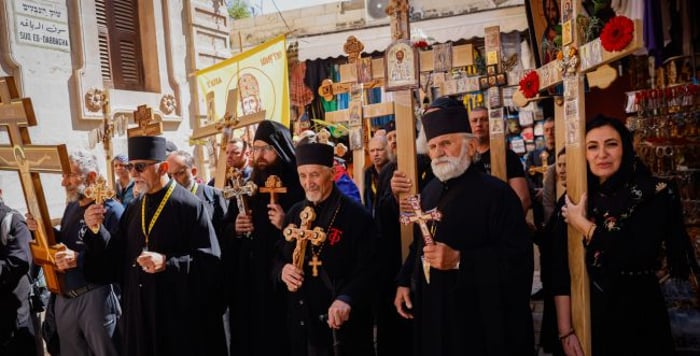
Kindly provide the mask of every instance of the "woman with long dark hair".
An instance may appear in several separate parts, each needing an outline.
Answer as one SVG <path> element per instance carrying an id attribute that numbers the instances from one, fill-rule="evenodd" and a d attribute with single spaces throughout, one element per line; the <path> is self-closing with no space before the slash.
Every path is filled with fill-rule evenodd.
<path id="1" fill-rule="evenodd" d="M 568 268 L 566 227 L 567 223 L 583 235 L 585 250 L 585 262 L 590 280 L 591 322 L 593 355 L 674 355 L 674 346 L 666 307 L 659 285 L 656 273 L 664 250 L 672 277 L 687 278 L 690 265 L 696 265 L 684 226 L 681 207 L 677 190 L 670 183 L 654 177 L 636 156 L 633 148 L 632 135 L 619 120 L 600 116 L 587 123 L 585 142 L 588 179 L 588 194 L 583 195 L 578 204 L 574 204 L 568 196 L 559 216 L 558 234 L 553 251 L 553 289 L 557 311 L 559 337 L 566 355 L 583 355 L 579 341 L 572 326 L 570 308 L 570 277 Z"/>

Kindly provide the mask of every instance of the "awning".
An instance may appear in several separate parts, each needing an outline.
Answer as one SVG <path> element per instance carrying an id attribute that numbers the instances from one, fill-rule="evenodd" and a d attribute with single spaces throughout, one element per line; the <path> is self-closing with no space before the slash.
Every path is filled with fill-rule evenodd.
<path id="1" fill-rule="evenodd" d="M 411 22 L 411 30 L 420 29 L 425 35 L 433 38 L 436 42 L 441 43 L 484 36 L 484 27 L 499 25 L 502 32 L 525 31 L 528 27 L 527 17 L 524 5 L 512 7 L 502 8 L 455 16 L 438 18 L 428 20 Z M 369 53 L 385 50 L 391 42 L 389 24 L 382 26 L 298 38 L 299 46 L 299 59 L 303 61 L 323 58 L 344 56 L 342 47 L 348 36 L 353 35 L 365 45 L 364 53 Z"/>

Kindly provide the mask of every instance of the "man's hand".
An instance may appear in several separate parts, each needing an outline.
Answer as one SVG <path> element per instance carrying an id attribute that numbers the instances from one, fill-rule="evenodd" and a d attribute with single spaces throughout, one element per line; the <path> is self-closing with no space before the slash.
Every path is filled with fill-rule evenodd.
<path id="1" fill-rule="evenodd" d="M 59 251 L 55 254 L 55 264 L 58 270 L 62 272 L 67 270 L 72 269 L 77 267 L 77 261 L 79 256 L 78 252 L 66 248 L 66 249 Z"/>
<path id="2" fill-rule="evenodd" d="M 85 210 L 84 217 L 84 221 L 85 225 L 89 227 L 94 226 L 98 226 L 102 224 L 106 211 L 105 207 L 101 204 L 92 204 Z"/>
<path id="3" fill-rule="evenodd" d="M 407 287 L 403 287 L 401 286 L 397 288 L 394 304 L 399 315 L 406 319 L 413 319 L 413 315 L 409 311 L 404 308 L 404 305 L 408 310 L 412 309 L 412 303 L 410 297 L 410 289 Z"/>
<path id="4" fill-rule="evenodd" d="M 251 214 L 239 213 L 236 218 L 235 225 L 235 230 L 237 234 L 252 233 L 254 230 Z"/>
<path id="5" fill-rule="evenodd" d="M 138 256 L 136 261 L 142 268 L 146 273 L 156 273 L 165 270 L 166 256 L 155 252 L 148 251 L 144 251 Z"/>
<path id="6" fill-rule="evenodd" d="M 391 186 L 392 192 L 396 197 L 399 202 L 400 207 L 400 211 L 407 212 L 411 212 L 412 209 L 406 198 L 399 200 L 399 194 L 406 193 L 410 193 L 410 189 L 412 185 L 411 179 L 404 173 L 400 171 L 396 170 L 393 175 L 391 181 Z"/>
<path id="7" fill-rule="evenodd" d="M 36 221 L 31 213 L 27 212 L 25 215 L 26 221 L 27 226 L 29 230 L 33 232 L 37 230 L 38 228 L 38 226 L 37 221 Z"/>
<path id="8" fill-rule="evenodd" d="M 291 264 L 286 264 L 282 270 L 281 276 L 281 280 L 286 284 L 289 291 L 292 292 L 296 292 L 302 284 L 304 279 L 304 275 L 302 270 L 300 270 Z"/>
<path id="9" fill-rule="evenodd" d="M 351 310 L 351 306 L 348 304 L 338 299 L 336 299 L 331 305 L 328 310 L 328 323 L 329 327 L 335 329 L 339 329 L 342 325 L 345 322 L 349 319 Z"/>
<path id="10" fill-rule="evenodd" d="M 441 270 L 448 270 L 455 269 L 460 259 L 460 252 L 443 243 L 439 242 L 437 244 L 424 246 L 423 251 L 425 261 L 429 263 L 431 267 Z"/>
<path id="11" fill-rule="evenodd" d="M 273 225 L 278 229 L 281 230 L 284 220 L 285 216 L 285 212 L 279 204 L 267 204 L 268 212 L 268 216 L 271 223 Z"/>

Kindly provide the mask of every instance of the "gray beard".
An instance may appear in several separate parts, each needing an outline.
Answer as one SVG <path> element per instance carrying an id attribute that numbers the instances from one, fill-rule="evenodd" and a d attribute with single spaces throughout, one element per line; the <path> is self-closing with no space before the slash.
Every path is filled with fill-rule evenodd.
<path id="1" fill-rule="evenodd" d="M 468 169 L 471 163 L 471 159 L 467 153 L 466 144 L 462 150 L 460 157 L 442 157 L 431 161 L 431 166 L 434 174 L 439 180 L 443 182 L 461 175 Z"/>
<path id="2" fill-rule="evenodd" d="M 69 194 L 67 192 L 67 194 L 66 198 L 67 202 L 75 202 L 79 201 L 85 197 L 84 193 L 87 188 L 87 186 L 83 183 L 78 186 L 75 193 Z"/>

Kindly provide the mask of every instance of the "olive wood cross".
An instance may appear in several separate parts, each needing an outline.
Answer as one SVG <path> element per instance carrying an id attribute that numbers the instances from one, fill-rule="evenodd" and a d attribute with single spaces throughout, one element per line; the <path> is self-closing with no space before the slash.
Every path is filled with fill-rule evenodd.
<path id="1" fill-rule="evenodd" d="M 300 215 L 301 223 L 298 229 L 294 224 L 290 224 L 284 229 L 283 233 L 285 240 L 290 242 L 296 238 L 296 246 L 293 252 L 293 265 L 301 270 L 304 262 L 307 243 L 309 241 L 316 246 L 320 246 L 326 239 L 326 234 L 321 227 L 316 227 L 311 229 L 312 222 L 315 221 L 316 215 L 313 208 L 307 206 L 301 211 Z M 309 264 L 313 266 L 312 274 L 315 278 L 318 274 L 317 267 L 321 264 L 317 256 L 314 256 L 314 261 Z"/>
<path id="2" fill-rule="evenodd" d="M 277 194 L 282 194 L 287 193 L 287 188 L 282 185 L 282 181 L 278 176 L 274 175 L 270 175 L 265 182 L 265 186 L 258 189 L 260 193 L 270 193 L 270 204 L 277 204 Z"/>

